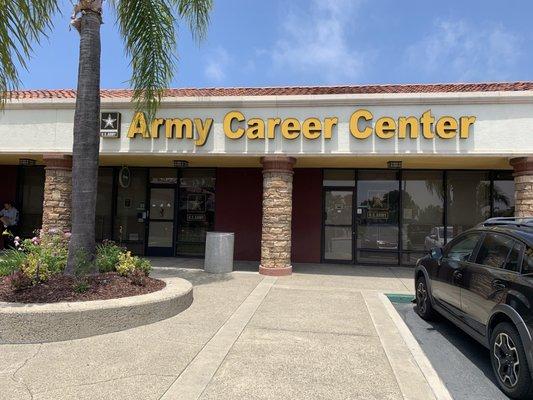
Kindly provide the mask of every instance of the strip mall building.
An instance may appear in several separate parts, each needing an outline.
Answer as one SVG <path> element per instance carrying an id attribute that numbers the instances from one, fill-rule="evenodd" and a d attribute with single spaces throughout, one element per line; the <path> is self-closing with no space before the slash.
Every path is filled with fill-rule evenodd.
<path id="1" fill-rule="evenodd" d="M 411 265 L 430 247 L 443 243 L 490 216 L 533 215 L 533 82 L 512 83 L 201 89 L 169 90 L 155 119 L 133 111 L 129 90 L 103 90 L 99 181 L 96 217 L 98 240 L 112 239 L 143 255 L 202 256 L 207 231 L 235 232 L 235 259 L 257 261 L 262 274 L 290 274 L 293 262 Z M 0 201 L 13 201 L 20 212 L 20 231 L 25 237 L 41 226 L 68 229 L 70 214 L 70 174 L 75 93 L 66 89 L 16 92 L 0 118 Z"/>

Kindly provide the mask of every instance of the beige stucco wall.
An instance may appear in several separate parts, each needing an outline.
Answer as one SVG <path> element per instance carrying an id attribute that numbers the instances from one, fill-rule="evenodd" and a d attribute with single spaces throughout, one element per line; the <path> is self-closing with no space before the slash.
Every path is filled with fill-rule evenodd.
<path id="1" fill-rule="evenodd" d="M 194 159 L 198 156 L 208 156 L 203 161 L 220 165 L 257 164 L 259 155 L 280 154 L 299 157 L 298 166 L 355 166 L 360 162 L 381 164 L 384 160 L 401 159 L 414 167 L 428 167 L 497 168 L 508 167 L 508 158 L 533 154 L 532 128 L 533 124 L 533 92 L 486 92 L 482 93 L 460 93 L 381 95 L 341 95 L 223 98 L 196 98 L 166 99 L 156 116 L 164 118 L 214 118 L 214 125 L 205 146 L 195 146 L 193 140 L 159 138 L 155 139 L 127 138 L 126 134 L 133 114 L 133 107 L 125 101 L 103 101 L 101 111 L 119 111 L 122 115 L 122 135 L 120 139 L 101 139 L 102 163 L 155 163 L 164 165 L 174 158 Z M 0 163 L 12 163 L 22 154 L 33 155 L 37 158 L 44 152 L 71 152 L 74 104 L 72 100 L 48 100 L 30 101 L 11 102 L 0 116 Z M 351 114 L 362 107 L 374 113 L 374 121 L 380 117 L 419 116 L 430 108 L 434 117 L 474 115 L 477 119 L 467 139 L 397 139 L 380 139 L 374 135 L 364 140 L 358 140 L 350 134 L 348 125 Z M 335 116 L 340 119 L 330 140 L 322 138 L 311 140 L 300 137 L 294 140 L 286 140 L 279 135 L 273 140 L 228 139 L 224 134 L 222 124 L 225 113 L 238 109 L 248 118 L 294 117 L 302 121 L 310 117 L 322 118 Z M 163 158 L 153 158 L 157 154 Z"/>

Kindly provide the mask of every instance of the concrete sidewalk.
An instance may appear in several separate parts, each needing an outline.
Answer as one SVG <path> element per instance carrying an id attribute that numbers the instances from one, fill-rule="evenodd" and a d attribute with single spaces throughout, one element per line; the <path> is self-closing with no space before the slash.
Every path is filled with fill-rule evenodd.
<path id="1" fill-rule="evenodd" d="M 168 260 L 155 260 L 154 276 L 179 276 L 193 282 L 195 300 L 189 309 L 175 317 L 153 324 L 120 332 L 80 340 L 36 345 L 0 345 L 0 399 L 329 399 L 432 399 L 434 395 L 383 304 L 378 298 L 378 292 L 406 293 L 412 290 L 412 270 L 400 268 L 361 267 L 328 265 L 296 265 L 293 276 L 276 278 L 260 276 L 252 272 L 236 272 L 224 275 L 209 275 L 198 269 L 201 260 L 172 260 L 188 268 L 179 269 Z"/>

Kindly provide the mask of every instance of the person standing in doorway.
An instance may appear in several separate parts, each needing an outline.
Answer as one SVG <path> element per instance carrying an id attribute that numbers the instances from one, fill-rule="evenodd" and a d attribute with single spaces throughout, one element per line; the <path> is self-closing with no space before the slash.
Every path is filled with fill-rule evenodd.
<path id="1" fill-rule="evenodd" d="M 17 209 L 9 201 L 4 203 L 4 208 L 0 212 L 0 221 L 3 225 L 4 247 L 14 247 L 14 240 L 18 233 L 18 227 L 19 213 Z"/>

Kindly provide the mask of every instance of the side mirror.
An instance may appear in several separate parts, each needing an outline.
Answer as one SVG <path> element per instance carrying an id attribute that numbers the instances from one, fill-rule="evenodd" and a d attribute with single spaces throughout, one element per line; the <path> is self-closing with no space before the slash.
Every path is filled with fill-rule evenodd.
<path id="1" fill-rule="evenodd" d="M 438 247 L 435 247 L 431 249 L 430 254 L 432 259 L 439 260 L 443 257 L 443 253 L 442 248 Z"/>

